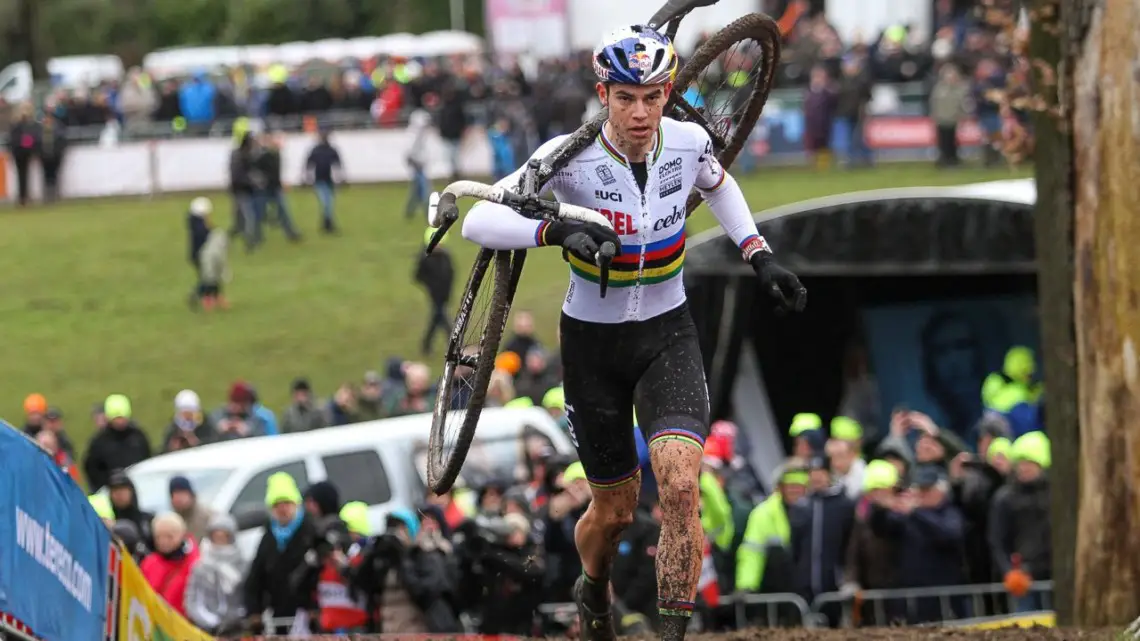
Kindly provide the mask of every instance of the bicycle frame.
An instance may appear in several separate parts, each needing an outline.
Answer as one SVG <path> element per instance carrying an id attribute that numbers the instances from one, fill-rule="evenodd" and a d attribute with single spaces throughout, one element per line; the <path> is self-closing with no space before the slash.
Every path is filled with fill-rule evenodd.
<path id="1" fill-rule="evenodd" d="M 530 160 L 519 184 L 519 194 L 538 195 L 553 176 L 596 139 L 608 117 L 608 109 L 603 107 L 597 114 L 571 134 L 562 144 L 540 161 Z M 647 22 L 648 26 L 658 30 L 668 23 L 665 34 L 672 42 L 684 17 L 696 8 L 713 6 L 721 0 L 668 0 Z M 713 129 L 699 112 L 688 104 L 675 86 L 665 109 L 666 114 L 678 111 L 704 127 L 713 139 L 714 144 L 723 148 L 725 142 Z"/>

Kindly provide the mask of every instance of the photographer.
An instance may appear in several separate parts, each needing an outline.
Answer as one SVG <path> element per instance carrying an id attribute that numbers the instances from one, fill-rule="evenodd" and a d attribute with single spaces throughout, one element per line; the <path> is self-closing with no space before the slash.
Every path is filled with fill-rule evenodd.
<path id="1" fill-rule="evenodd" d="M 542 584 L 545 573 L 545 565 L 536 547 L 530 540 L 530 522 L 524 515 L 513 513 L 499 518 L 470 521 L 461 528 L 465 557 L 462 583 L 467 587 L 476 587 L 481 598 L 478 603 L 470 603 L 480 614 L 479 633 L 485 635 L 512 634 L 526 636 L 532 632 L 536 609 L 543 599 Z"/>
<path id="2" fill-rule="evenodd" d="M 462 631 L 451 602 L 456 588 L 455 574 L 446 561 L 442 538 L 422 531 L 418 517 L 408 509 L 397 509 L 388 514 L 385 534 L 370 541 L 363 554 L 364 558 L 354 576 L 353 585 L 368 597 L 369 611 L 379 613 L 373 625 L 375 630 L 388 634 L 452 633 Z"/>

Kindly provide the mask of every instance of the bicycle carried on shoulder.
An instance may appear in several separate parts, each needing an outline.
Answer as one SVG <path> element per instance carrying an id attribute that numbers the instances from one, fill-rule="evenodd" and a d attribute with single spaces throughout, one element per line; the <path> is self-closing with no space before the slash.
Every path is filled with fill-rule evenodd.
<path id="1" fill-rule="evenodd" d="M 469 276 L 445 354 L 443 371 L 435 403 L 427 457 L 427 477 L 430 490 L 438 495 L 450 491 L 469 450 L 484 403 L 507 318 L 526 259 L 526 250 L 504 251 L 481 249 Z M 775 20 L 763 14 L 750 13 L 725 26 L 701 44 L 677 74 L 664 113 L 676 119 L 699 124 L 709 133 L 717 158 L 727 172 L 753 131 L 772 88 L 780 56 L 781 34 Z M 459 217 L 458 198 L 472 198 L 503 204 L 533 219 L 572 219 L 613 228 L 607 219 L 591 209 L 545 200 L 539 196 L 550 179 L 597 138 L 609 114 L 604 108 L 544 158 L 529 160 L 516 192 L 472 181 L 459 181 L 447 186 L 429 205 L 430 225 L 437 228 L 425 251 L 429 253 Z M 647 23 L 673 40 L 684 18 L 695 9 L 714 5 L 720 0 L 668 0 Z M 605 242 L 596 257 L 601 273 L 600 296 L 606 295 L 609 262 L 617 248 Z M 708 93 L 702 90 L 710 81 L 707 72 L 718 67 L 722 81 L 732 84 L 731 98 L 724 100 L 720 89 Z M 701 197 L 694 189 L 687 202 L 687 216 L 701 204 Z M 700 98 L 695 105 L 684 97 L 691 85 L 697 87 Z M 739 45 L 750 43 L 740 59 L 730 54 Z M 726 105 L 731 110 L 724 115 L 718 109 Z M 749 72 L 742 82 L 741 72 Z"/>

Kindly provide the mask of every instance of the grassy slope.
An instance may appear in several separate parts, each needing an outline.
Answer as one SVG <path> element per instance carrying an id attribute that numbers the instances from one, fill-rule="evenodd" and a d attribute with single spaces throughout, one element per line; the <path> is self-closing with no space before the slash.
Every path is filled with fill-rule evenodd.
<path id="1" fill-rule="evenodd" d="M 366 369 L 379 367 L 388 355 L 416 356 L 427 303 L 410 278 L 423 233 L 421 219 L 403 220 L 404 185 L 354 186 L 341 194 L 339 213 L 345 234 L 335 239 L 316 235 L 316 199 L 304 190 L 289 194 L 295 217 L 308 238 L 299 246 L 287 245 L 275 228 L 265 249 L 251 256 L 233 251 L 235 279 L 229 289 L 233 310 L 211 316 L 189 313 L 184 302 L 194 277 L 187 261 L 183 219 L 188 198 L 71 202 L 53 207 L 0 214 L 0 254 L 4 271 L 0 318 L 4 318 L 0 355 L 0 415 L 19 425 L 23 395 L 37 391 L 64 410 L 71 437 L 81 449 L 89 438 L 88 408 L 111 392 L 132 397 L 138 422 L 155 435 L 166 425 L 174 395 L 182 388 L 196 389 L 209 407 L 220 403 L 230 382 L 239 377 L 255 382 L 266 404 L 275 409 L 284 404 L 292 377 L 307 375 L 320 394 L 328 394 L 341 380 L 358 380 Z M 1011 177 L 1008 171 L 940 171 L 910 164 L 862 172 L 820 174 L 803 170 L 766 170 L 741 179 L 753 210 L 819 196 L 863 189 L 960 183 Z M 551 339 L 565 285 L 565 267 L 554 252 L 539 252 L 529 259 L 515 307 L 535 310 L 542 334 Z M 457 288 L 461 288 L 475 249 L 455 235 L 448 243 L 456 258 Z M 690 221 L 690 234 L 716 224 L 704 210 Z M 229 200 L 223 196 L 214 199 L 222 224 L 228 224 Z"/>

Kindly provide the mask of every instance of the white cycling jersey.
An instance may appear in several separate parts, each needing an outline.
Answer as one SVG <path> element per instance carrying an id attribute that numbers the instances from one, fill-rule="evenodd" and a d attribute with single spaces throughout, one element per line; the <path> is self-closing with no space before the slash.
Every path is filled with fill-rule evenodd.
<path id="1" fill-rule="evenodd" d="M 560 201 L 597 210 L 609 219 L 621 241 L 621 254 L 611 264 L 606 299 L 599 296 L 600 268 L 572 256 L 570 260 L 571 279 L 562 309 L 567 315 L 581 321 L 607 324 L 647 320 L 676 308 L 686 301 L 682 277 L 685 254 L 685 205 L 691 189 L 696 187 L 729 237 L 740 246 L 745 258 L 769 248 L 758 232 L 740 187 L 716 160 L 709 135 L 700 125 L 663 118 L 653 148 L 646 161 L 647 179 L 643 193 L 627 160 L 602 133 L 546 185 Z M 546 222 L 531 220 L 500 204 L 481 203 L 472 208 L 463 223 L 462 236 L 487 248 L 501 251 L 539 247 Z M 541 146 L 532 157 L 541 159 L 554 150 L 567 136 L 560 136 Z M 501 187 L 516 189 L 526 165 L 497 183 Z"/>

